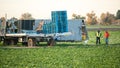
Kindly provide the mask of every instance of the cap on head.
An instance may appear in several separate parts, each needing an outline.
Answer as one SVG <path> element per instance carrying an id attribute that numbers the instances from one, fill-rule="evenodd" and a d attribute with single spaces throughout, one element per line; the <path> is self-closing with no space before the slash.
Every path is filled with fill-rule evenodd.
<path id="1" fill-rule="evenodd" d="M 97 31 L 100 32 L 100 30 Z"/>

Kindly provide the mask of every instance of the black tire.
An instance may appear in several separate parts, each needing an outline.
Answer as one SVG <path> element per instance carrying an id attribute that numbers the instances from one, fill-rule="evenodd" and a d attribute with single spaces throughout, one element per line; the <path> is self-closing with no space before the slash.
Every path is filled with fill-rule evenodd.
<path id="1" fill-rule="evenodd" d="M 28 45 L 27 43 L 28 47 L 32 47 L 34 45 L 33 41 L 34 42 L 32 38 L 29 38 L 28 41 Z"/>
<path id="2" fill-rule="evenodd" d="M 9 39 L 4 39 L 3 44 L 4 45 L 10 45 L 10 43 Z"/>
<path id="3" fill-rule="evenodd" d="M 55 41 L 52 37 L 48 40 L 47 44 L 48 46 L 52 46 L 55 45 Z"/>

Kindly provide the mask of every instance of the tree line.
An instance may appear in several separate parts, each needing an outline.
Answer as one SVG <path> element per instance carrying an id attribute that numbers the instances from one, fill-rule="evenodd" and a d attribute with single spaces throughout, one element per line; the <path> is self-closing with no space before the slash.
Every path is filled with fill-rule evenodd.
<path id="1" fill-rule="evenodd" d="M 119 9 L 116 13 L 116 17 L 115 15 L 108 12 L 104 13 L 101 13 L 100 18 L 97 17 L 94 11 L 90 11 L 92 12 L 86 14 L 86 17 L 84 17 L 80 15 L 73 13 L 72 15 L 72 19 L 85 19 L 87 25 L 94 25 L 98 24 L 103 25 L 120 25 L 120 11 Z"/>
<path id="2" fill-rule="evenodd" d="M 31 16 L 33 15 L 31 14 L 27 12 L 28 13 L 25 13 L 21 14 L 21 18 L 20 16 L 19 20 L 31 20 L 35 19 Z M 1 17 L 0 19 L 3 21 L 7 20 L 6 19 L 5 17 Z M 9 20 L 13 20 L 11 19 L 15 20 L 18 20 L 17 18 L 13 17 Z"/>
<path id="3" fill-rule="evenodd" d="M 116 13 L 116 17 L 115 15 L 108 12 L 104 13 L 101 13 L 100 18 L 97 17 L 95 12 L 94 11 L 90 11 L 92 12 L 86 14 L 86 17 L 82 16 L 78 14 L 73 13 L 72 15 L 72 19 L 84 19 L 87 25 L 94 25 L 98 24 L 103 25 L 120 25 L 120 11 L 119 9 Z M 19 20 L 30 20 L 33 19 L 31 20 L 35 19 L 31 16 L 33 15 L 31 14 L 27 12 L 28 13 L 25 13 L 21 14 L 21 16 Z M 1 17 L 0 19 L 3 20 L 5 20 L 5 17 Z M 17 20 L 17 18 L 13 17 L 11 19 Z"/>

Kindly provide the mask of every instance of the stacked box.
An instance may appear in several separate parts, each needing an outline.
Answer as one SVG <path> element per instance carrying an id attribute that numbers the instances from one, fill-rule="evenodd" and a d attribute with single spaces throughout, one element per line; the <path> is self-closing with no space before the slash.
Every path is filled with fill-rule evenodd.
<path id="1" fill-rule="evenodd" d="M 45 23 L 43 26 L 43 33 L 48 34 L 52 33 L 56 33 L 55 23 L 49 22 L 51 23 Z"/>
<path id="2" fill-rule="evenodd" d="M 44 19 L 43 32 L 43 33 L 47 34 L 54 33 L 59 33 L 68 32 L 68 25 L 67 16 L 67 12 L 65 11 L 52 11 L 51 13 L 52 21 L 45 21 Z"/>
<path id="3" fill-rule="evenodd" d="M 68 27 L 67 16 L 67 12 L 65 11 L 52 11 L 51 15 L 52 17 L 52 23 L 54 23 L 56 28 L 55 31 L 55 33 L 60 33 L 67 32 L 68 31 Z"/>

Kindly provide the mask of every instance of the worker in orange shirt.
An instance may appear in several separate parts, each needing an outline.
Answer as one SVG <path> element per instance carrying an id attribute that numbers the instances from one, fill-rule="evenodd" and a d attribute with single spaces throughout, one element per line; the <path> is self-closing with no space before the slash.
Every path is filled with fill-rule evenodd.
<path id="1" fill-rule="evenodd" d="M 109 34 L 108 30 L 107 32 L 106 30 L 104 34 L 105 40 L 106 45 L 108 45 L 109 39 L 108 39 L 110 34 Z"/>

